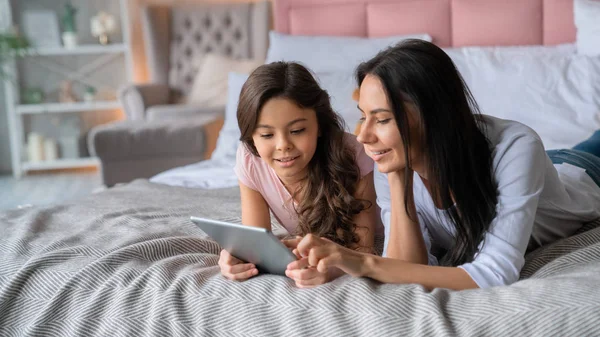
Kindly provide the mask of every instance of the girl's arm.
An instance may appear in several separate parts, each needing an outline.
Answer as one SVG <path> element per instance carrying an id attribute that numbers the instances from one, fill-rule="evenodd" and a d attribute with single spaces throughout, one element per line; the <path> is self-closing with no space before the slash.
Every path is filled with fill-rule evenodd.
<path id="1" fill-rule="evenodd" d="M 242 222 L 245 225 L 255 227 L 259 227 L 271 230 L 270 216 L 268 204 L 260 193 L 250 188 L 239 181 L 241 198 Z"/>
<path id="2" fill-rule="evenodd" d="M 390 188 L 390 203 L 393 210 L 391 213 L 390 230 L 387 252 L 387 257 L 391 258 L 419 264 L 428 264 L 428 254 L 419 223 L 416 215 L 416 211 L 413 207 L 412 213 L 416 218 L 411 219 L 408 212 L 405 207 L 405 191 L 404 170 L 388 173 L 388 180 Z"/>
<path id="3" fill-rule="evenodd" d="M 354 222 L 357 226 L 355 231 L 359 238 L 356 250 L 368 253 L 372 253 L 374 244 L 374 234 L 378 220 L 375 188 L 373 178 L 373 172 L 370 173 L 362 177 L 359 182 L 354 197 L 359 200 L 366 200 L 372 205 L 358 214 L 354 218 Z"/>
<path id="4" fill-rule="evenodd" d="M 249 226 L 265 228 L 271 230 L 269 209 L 266 202 L 260 193 L 248 187 L 240 181 L 239 182 L 241 196 L 242 214 L 242 224 Z M 234 257 L 227 251 L 223 249 L 221 252 L 218 264 L 222 275 L 231 280 L 242 281 L 258 274 L 258 270 L 254 264 L 244 262 Z"/>

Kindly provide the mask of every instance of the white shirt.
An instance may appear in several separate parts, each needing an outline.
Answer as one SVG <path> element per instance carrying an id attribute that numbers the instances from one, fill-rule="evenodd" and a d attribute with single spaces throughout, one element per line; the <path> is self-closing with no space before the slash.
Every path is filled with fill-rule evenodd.
<path id="1" fill-rule="evenodd" d="M 459 266 L 467 272 L 480 288 L 511 284 L 518 280 L 530 237 L 540 246 L 573 234 L 583 223 L 600 218 L 600 189 L 583 169 L 567 164 L 553 165 L 545 151 L 541 139 L 531 128 L 517 122 L 484 116 L 487 126 L 487 137 L 494 148 L 492 153 L 494 178 L 498 186 L 497 216 L 493 220 L 481 246 L 473 261 Z M 415 172 L 413 187 L 414 197 L 418 218 L 429 255 L 429 265 L 437 264 L 437 253 L 451 248 L 454 243 L 455 227 L 443 210 L 436 208 L 419 175 Z M 375 170 L 375 184 L 377 199 L 385 229 L 384 255 L 387 251 L 390 229 L 391 208 L 390 203 L 390 192 L 387 175 Z"/>

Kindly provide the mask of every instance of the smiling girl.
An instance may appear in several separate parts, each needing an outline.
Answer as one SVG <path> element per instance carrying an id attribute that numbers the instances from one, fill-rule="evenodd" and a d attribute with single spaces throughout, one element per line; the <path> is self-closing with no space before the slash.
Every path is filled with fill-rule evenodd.
<path id="1" fill-rule="evenodd" d="M 238 149 L 235 171 L 238 177 L 241 194 L 243 224 L 270 229 L 270 212 L 293 235 L 315 234 L 352 249 L 371 251 L 373 246 L 375 225 L 378 221 L 375 204 L 376 200 L 373 181 L 373 161 L 366 155 L 362 146 L 353 135 L 344 132 L 342 122 L 336 113 L 332 110 L 327 92 L 321 89 L 311 73 L 304 67 L 296 63 L 277 62 L 258 67 L 249 77 L 242 89 L 237 114 L 242 143 Z M 230 279 L 241 280 L 257 275 L 258 271 L 254 265 L 240 261 L 223 249 L 219 262 L 222 274 Z M 319 272 L 314 267 L 287 272 L 287 276 L 293 279 L 299 287 L 308 287 L 324 283 L 341 274 L 337 267 Z"/>

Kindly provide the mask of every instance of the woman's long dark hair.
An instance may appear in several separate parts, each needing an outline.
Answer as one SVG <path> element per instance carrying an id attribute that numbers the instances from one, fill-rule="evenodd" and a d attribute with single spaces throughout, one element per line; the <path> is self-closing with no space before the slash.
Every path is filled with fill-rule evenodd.
<path id="1" fill-rule="evenodd" d="M 456 228 L 456 243 L 442 259 L 441 264 L 455 266 L 472 261 L 495 215 L 498 198 L 497 185 L 493 177 L 492 166 L 492 153 L 478 106 L 466 84 L 449 56 L 434 44 L 420 40 L 408 40 L 381 52 L 372 59 L 359 65 L 356 72 L 356 77 L 359 87 L 368 74 L 374 75 L 381 80 L 404 143 L 407 181 L 405 195 L 412 197 L 404 199 L 406 210 L 413 210 L 414 201 L 409 173 L 411 163 L 409 153 L 411 136 L 404 101 L 414 104 L 419 115 L 414 118 L 420 122 L 427 174 L 433 200 L 439 201 Z M 411 218 L 416 219 L 416 214 L 409 214 Z M 456 207 L 449 207 L 455 202 Z"/>
<path id="2" fill-rule="evenodd" d="M 243 85 L 238 106 L 237 115 L 242 141 L 251 153 L 258 155 L 252 136 L 255 131 L 261 110 L 267 101 L 274 98 L 287 98 L 302 108 L 313 109 L 316 113 L 320 135 L 315 153 L 308 165 L 308 171 L 305 181 L 292 197 L 302 196 L 295 210 L 299 219 L 298 234 L 302 235 L 310 233 L 316 234 L 348 247 L 352 246 L 359 241 L 355 232 L 356 226 L 353 217 L 370 206 L 368 202 L 354 197 L 361 176 L 354 149 L 347 146 L 344 140 L 345 134 L 342 121 L 332 109 L 328 93 L 320 87 L 311 73 L 299 63 L 275 62 L 257 68 Z"/>

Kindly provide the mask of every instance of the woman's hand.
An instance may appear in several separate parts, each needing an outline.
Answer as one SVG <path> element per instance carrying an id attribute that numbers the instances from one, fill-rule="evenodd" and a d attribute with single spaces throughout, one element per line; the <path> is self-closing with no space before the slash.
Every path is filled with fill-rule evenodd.
<path id="1" fill-rule="evenodd" d="M 308 283 L 315 283 L 319 280 L 330 280 L 324 277 L 328 272 L 336 274 L 336 268 L 350 275 L 357 277 L 363 276 L 365 271 L 365 258 L 368 254 L 361 253 L 341 246 L 327 239 L 316 236 L 312 234 L 307 234 L 297 245 L 297 253 L 302 258 L 289 264 L 286 273 L 289 277 L 295 278 L 287 274 L 291 271 L 295 271 L 291 275 L 300 277 L 301 274 L 306 278 L 301 281 L 311 280 L 318 277 L 320 279 L 311 281 Z M 311 268 L 322 275 L 317 276 Z M 304 270 L 304 273 L 296 272 Z M 309 269 L 301 269 L 307 267 Z"/>
<path id="2" fill-rule="evenodd" d="M 227 251 L 223 249 L 220 254 L 220 256 L 218 264 L 220 268 L 222 275 L 231 280 L 243 281 L 257 275 L 258 271 L 254 265 L 250 263 L 246 263 L 234 257 Z"/>
<path id="3" fill-rule="evenodd" d="M 294 262 L 293 268 L 289 268 L 292 264 L 289 265 L 285 275 L 295 281 L 297 287 L 302 288 L 308 288 L 323 284 L 333 279 L 335 275 L 330 275 L 333 273 L 329 272 L 322 273 L 316 270 L 316 268 L 308 266 L 308 261 L 306 258 L 302 258 L 297 248 L 298 244 L 302 241 L 302 236 L 297 236 L 293 239 L 288 239 L 282 240 L 283 244 L 290 249 L 299 260 Z"/>
<path id="4" fill-rule="evenodd" d="M 404 168 L 401 169 L 387 173 L 388 182 L 390 186 L 398 186 L 402 192 L 402 196 L 404 194 L 405 178 L 407 174 Z M 413 170 L 409 169 L 408 175 L 409 181 L 412 181 L 413 177 Z"/>

